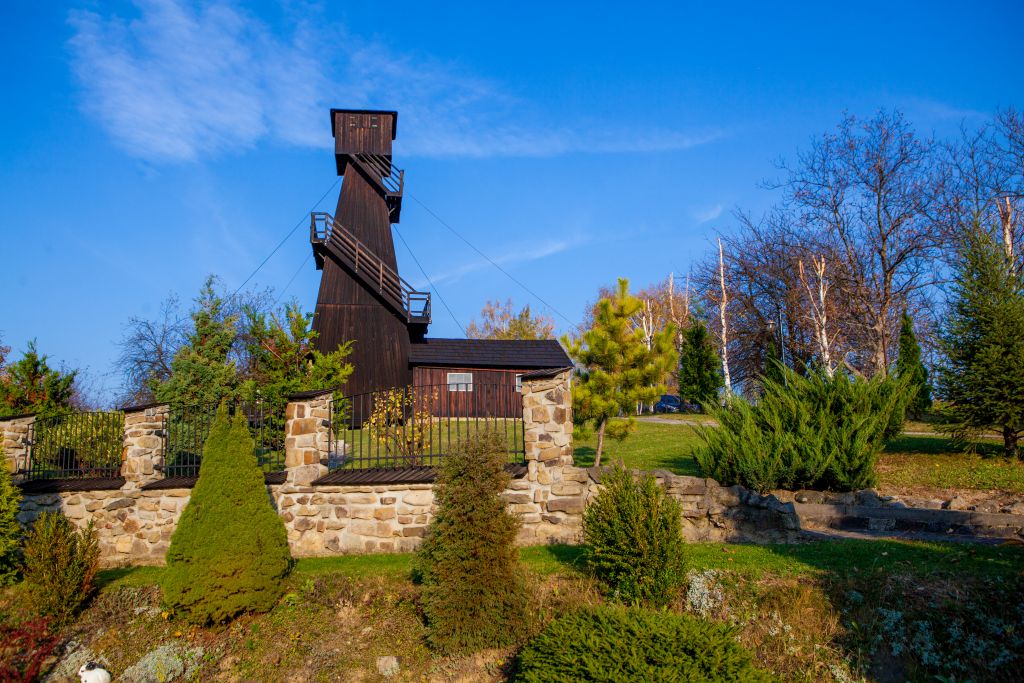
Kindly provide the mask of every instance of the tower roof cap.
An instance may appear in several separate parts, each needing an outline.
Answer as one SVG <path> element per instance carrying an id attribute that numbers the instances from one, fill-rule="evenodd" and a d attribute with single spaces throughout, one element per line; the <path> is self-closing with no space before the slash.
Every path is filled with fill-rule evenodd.
<path id="1" fill-rule="evenodd" d="M 332 137 L 336 137 L 336 127 L 335 129 L 336 114 L 364 114 L 389 115 L 393 117 L 392 130 L 392 140 L 396 138 L 398 112 L 394 110 L 353 109 L 347 109 L 331 108 L 330 112 Z"/>

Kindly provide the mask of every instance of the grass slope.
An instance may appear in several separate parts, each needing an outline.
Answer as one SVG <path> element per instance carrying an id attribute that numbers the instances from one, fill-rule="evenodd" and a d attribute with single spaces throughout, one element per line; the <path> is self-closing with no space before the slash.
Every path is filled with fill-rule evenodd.
<path id="1" fill-rule="evenodd" d="M 1018 635 L 1024 628 L 1024 612 L 1016 598 L 1024 585 L 1024 548 L 885 541 L 842 540 L 790 545 L 690 544 L 685 548 L 692 581 L 667 608 L 737 625 L 741 642 L 753 650 L 759 663 L 788 681 L 873 680 L 936 680 L 935 675 L 980 681 L 1009 680 L 1024 672 L 1024 645 Z M 402 663 L 398 680 L 449 680 L 504 681 L 512 678 L 516 647 L 489 650 L 467 657 L 441 657 L 424 647 L 425 631 L 417 603 L 419 588 L 409 581 L 412 554 L 343 556 L 299 560 L 282 599 L 268 614 L 244 616 L 225 626 L 202 628 L 162 617 L 157 586 L 164 569 L 151 567 L 103 571 L 101 593 L 77 623 L 62 634 L 92 649 L 118 674 L 161 643 L 175 642 L 204 649 L 196 680 L 382 681 L 376 671 L 376 657 L 396 654 Z M 583 569 L 583 548 L 563 546 L 523 548 L 522 561 L 539 593 L 534 609 L 541 625 L 570 609 L 606 601 Z M 22 617 L 18 604 L 19 587 L 0 591 L 0 623 Z M 984 669 L 992 662 L 1004 662 L 999 669 Z"/>

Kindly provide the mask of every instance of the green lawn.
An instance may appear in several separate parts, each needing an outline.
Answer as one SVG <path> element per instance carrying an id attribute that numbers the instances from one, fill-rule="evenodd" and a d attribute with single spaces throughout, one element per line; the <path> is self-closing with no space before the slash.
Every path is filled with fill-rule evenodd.
<path id="1" fill-rule="evenodd" d="M 699 468 L 690 453 L 693 446 L 700 441 L 693 426 L 638 421 L 636 431 L 622 442 L 606 439 L 602 459 L 603 465 L 622 458 L 627 467 L 649 470 L 665 469 L 678 474 L 700 476 Z M 592 434 L 588 438 L 576 441 L 574 447 L 574 459 L 577 466 L 588 467 L 593 465 L 596 445 L 596 436 Z"/>
<path id="2" fill-rule="evenodd" d="M 651 416 L 645 416 L 643 419 L 665 420 L 691 423 L 710 424 L 715 424 L 715 419 L 709 415 L 700 413 L 664 413 Z"/>
<path id="3" fill-rule="evenodd" d="M 977 453 L 966 453 L 955 448 L 951 440 L 945 435 L 933 433 L 925 435 L 903 435 L 890 441 L 879 460 L 879 487 L 902 490 L 920 488 L 997 490 L 1024 493 L 1024 463 L 1000 455 L 997 441 L 985 438 L 977 443 Z M 678 474 L 697 476 L 701 474 L 692 456 L 692 449 L 700 441 L 693 426 L 641 421 L 637 422 L 637 431 L 621 442 L 607 439 L 603 464 L 622 458 L 627 467 L 650 470 L 665 469 Z M 575 464 L 585 467 L 593 466 L 596 438 L 591 434 L 587 439 L 576 440 L 574 451 Z M 930 423 L 909 423 L 908 431 L 933 431 Z"/>

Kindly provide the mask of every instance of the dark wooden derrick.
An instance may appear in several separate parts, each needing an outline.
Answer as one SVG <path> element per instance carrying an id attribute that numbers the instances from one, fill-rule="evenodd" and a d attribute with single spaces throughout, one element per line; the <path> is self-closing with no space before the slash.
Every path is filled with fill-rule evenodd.
<path id="1" fill-rule="evenodd" d="M 331 110 L 337 169 L 343 180 L 335 215 L 314 214 L 311 226 L 311 239 L 318 268 L 323 269 L 314 320 L 321 350 L 327 353 L 347 341 L 354 342 L 350 359 L 355 369 L 344 390 L 351 394 L 410 384 L 409 341 L 422 338 L 430 321 L 430 294 L 416 291 L 399 277 L 390 224 L 399 220 L 404 176 L 390 161 L 398 114 L 389 111 Z"/>
<path id="2" fill-rule="evenodd" d="M 354 342 L 350 358 L 355 370 L 342 391 L 364 409 L 351 417 L 353 426 L 362 422 L 372 408 L 371 392 L 409 386 L 430 394 L 438 415 L 521 417 L 520 382 L 525 373 L 536 370 L 564 368 L 572 363 L 555 340 L 533 341 L 436 339 L 425 338 L 431 318 L 431 294 L 418 291 L 399 276 L 391 225 L 400 219 L 405 174 L 392 164 L 392 143 L 396 135 L 397 113 L 393 111 L 349 110 L 331 109 L 337 173 L 344 177 L 335 214 L 313 213 L 311 223 L 311 241 L 317 268 L 323 270 L 314 319 L 320 350 L 328 353 L 347 341 Z"/>

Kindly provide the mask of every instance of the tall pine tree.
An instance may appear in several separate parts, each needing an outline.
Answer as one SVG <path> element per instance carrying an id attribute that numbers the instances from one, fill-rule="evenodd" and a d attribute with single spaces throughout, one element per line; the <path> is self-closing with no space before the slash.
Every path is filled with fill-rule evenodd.
<path id="1" fill-rule="evenodd" d="M 920 418 L 931 408 L 932 399 L 927 370 L 921 360 L 921 349 L 913 329 L 912 319 L 905 310 L 901 320 L 901 327 L 898 342 L 898 356 L 896 364 L 896 375 L 900 378 L 908 377 L 908 391 L 914 392 L 914 399 L 909 403 L 907 412 L 911 417 Z"/>
<path id="2" fill-rule="evenodd" d="M 954 434 L 968 436 L 995 426 L 1002 431 L 1005 454 L 1021 456 L 1017 442 L 1024 427 L 1024 344 L 1024 284 L 1021 275 L 993 237 L 979 227 L 967 240 L 960 256 L 949 314 L 940 338 L 945 357 L 944 363 L 939 367 L 937 388 L 941 397 L 946 400 Z"/>
<path id="3" fill-rule="evenodd" d="M 42 417 L 54 415 L 69 411 L 74 394 L 74 384 L 78 371 L 67 372 L 50 367 L 47 356 L 38 353 L 35 340 L 29 342 L 22 358 L 4 367 L 0 367 L 0 416 L 6 416 L 27 413 L 32 413 Z"/>
<path id="4" fill-rule="evenodd" d="M 328 354 L 323 354 L 316 348 L 317 332 L 312 329 L 312 313 L 303 313 L 297 304 L 287 304 L 280 316 L 248 310 L 242 338 L 246 364 L 239 370 L 245 379 L 240 385 L 240 393 L 244 399 L 254 399 L 258 394 L 271 405 L 284 407 L 290 394 L 317 389 L 332 389 L 343 385 L 353 371 L 353 366 L 346 361 L 351 351 L 351 342 L 347 342 Z"/>
<path id="5" fill-rule="evenodd" d="M 237 399 L 239 387 L 238 369 L 230 355 L 236 339 L 237 316 L 226 312 L 226 302 L 214 289 L 214 277 L 209 277 L 197 298 L 197 308 L 192 314 L 194 329 L 187 336 L 186 343 L 176 354 L 171 365 L 171 376 L 154 390 L 158 401 L 191 405 L 213 405 L 226 398 Z"/>
<path id="6" fill-rule="evenodd" d="M 617 291 L 613 296 L 603 298 L 598 302 L 591 327 L 577 340 L 562 339 L 573 359 L 582 367 L 573 389 L 573 414 L 577 425 L 592 424 L 598 433 L 594 465 L 599 467 L 606 434 L 618 440 L 626 438 L 635 428 L 635 420 L 631 417 L 620 422 L 610 423 L 611 418 L 631 414 L 639 403 L 652 403 L 666 390 L 663 381 L 676 364 L 677 356 L 673 343 L 675 328 L 671 324 L 654 334 L 649 348 L 645 341 L 643 331 L 632 326 L 631 320 L 643 307 L 642 301 L 629 294 L 629 280 L 619 278 Z"/>
<path id="7" fill-rule="evenodd" d="M 718 391 L 723 385 L 720 360 L 704 320 L 692 315 L 688 326 L 683 334 L 679 360 L 678 382 L 681 401 L 705 405 L 716 402 Z"/>

